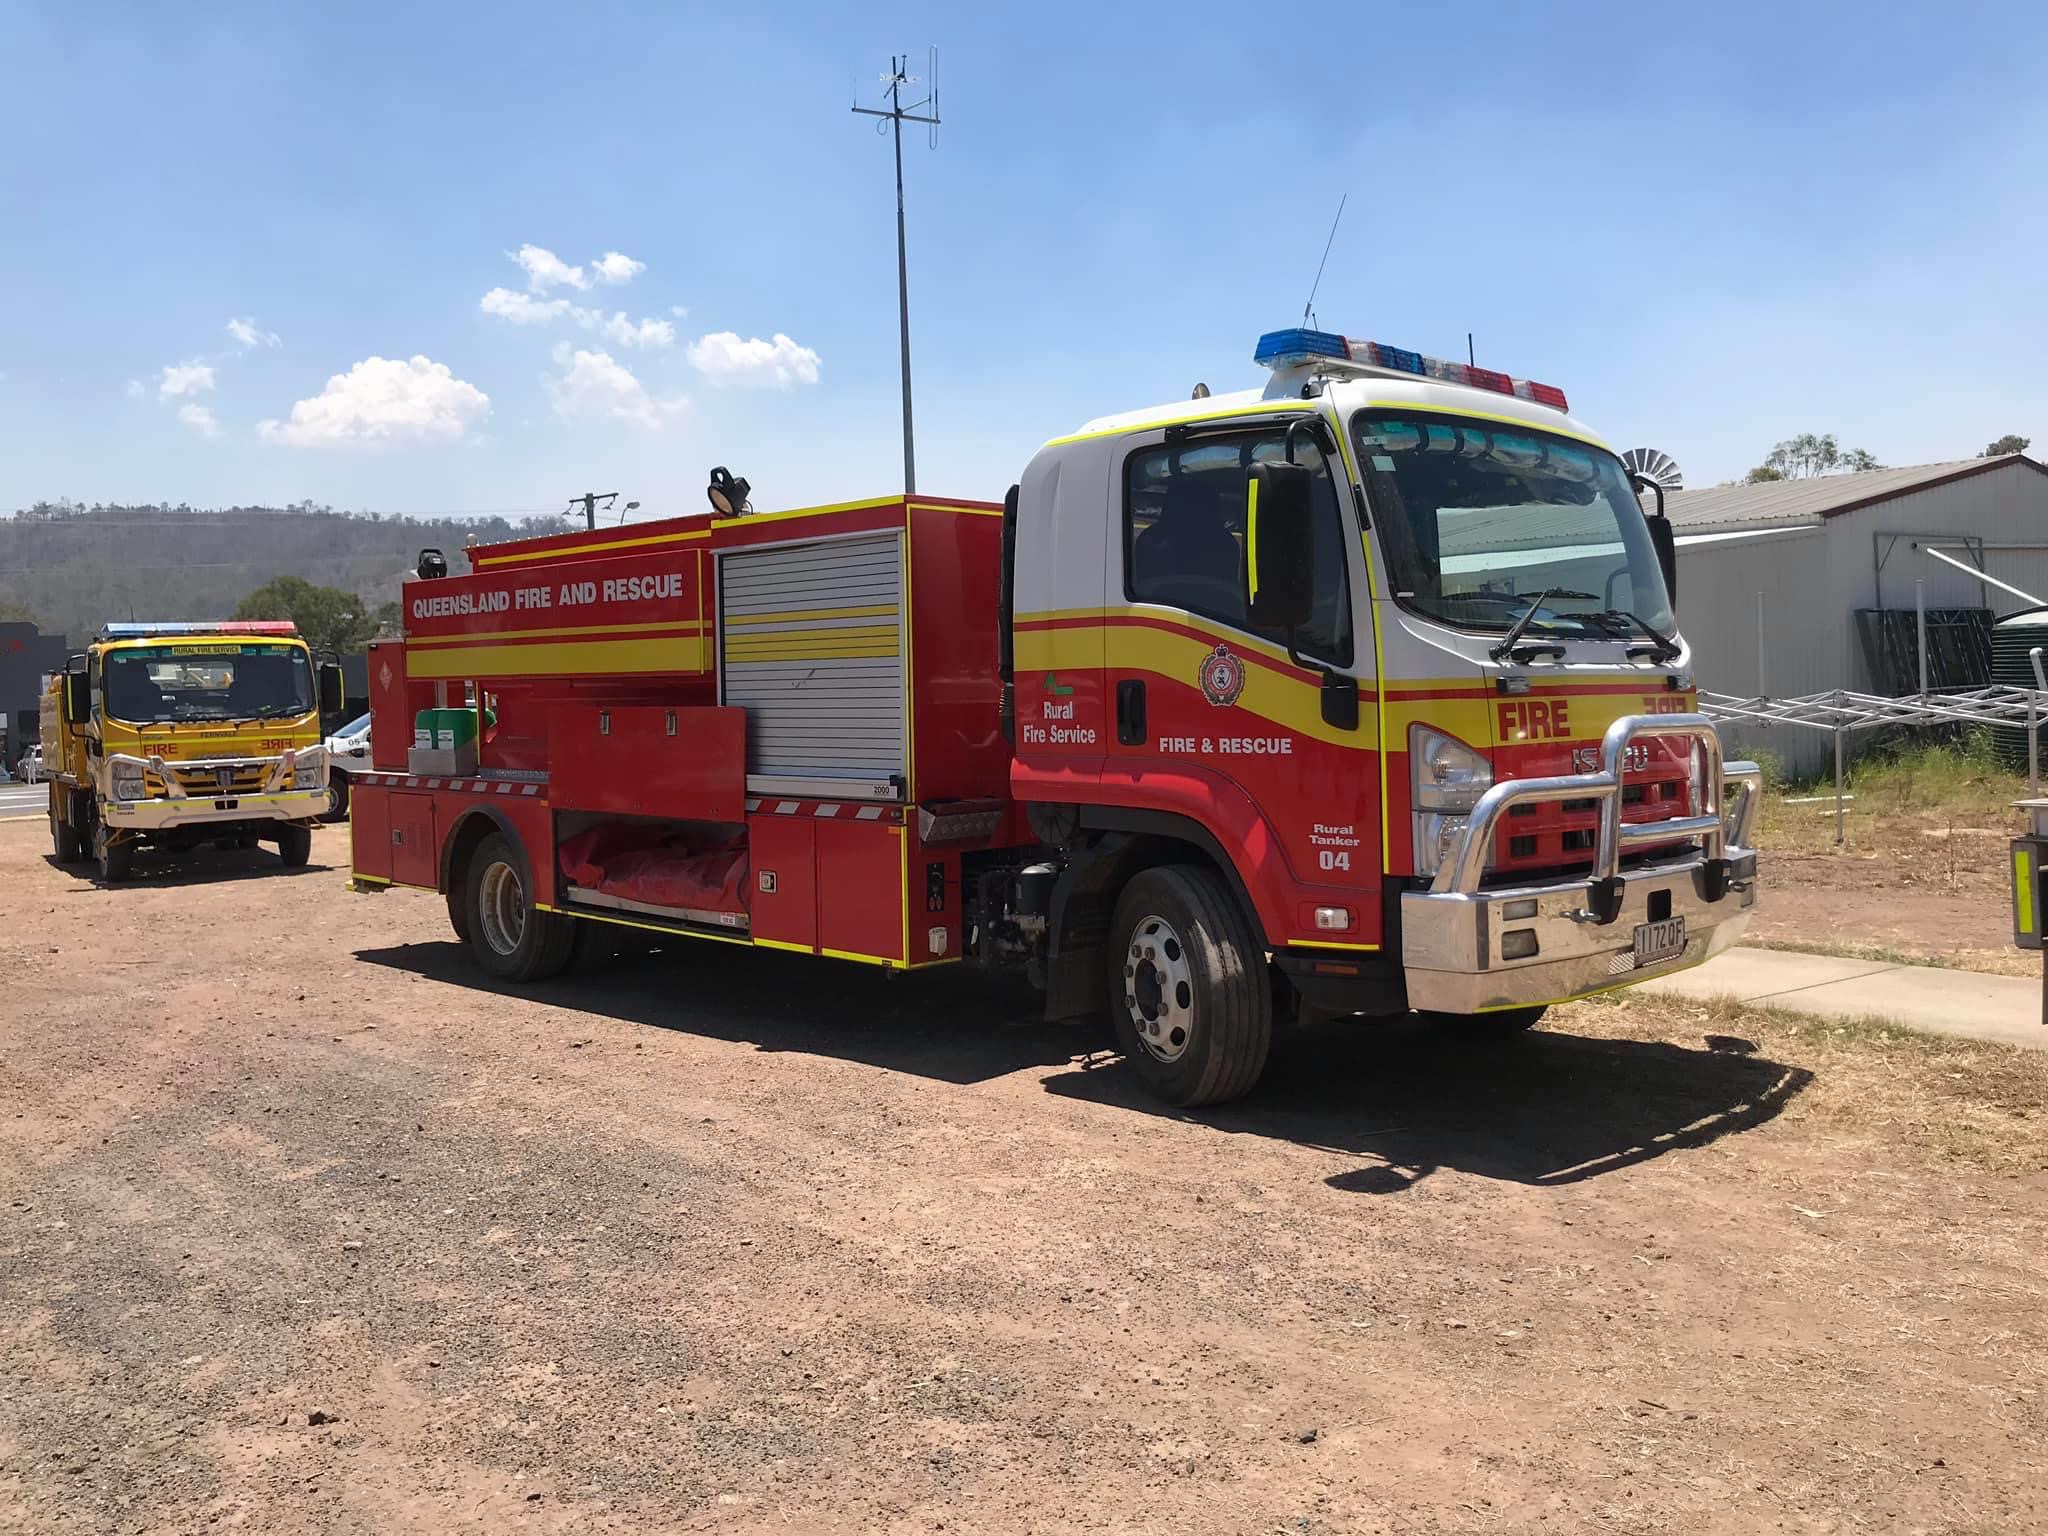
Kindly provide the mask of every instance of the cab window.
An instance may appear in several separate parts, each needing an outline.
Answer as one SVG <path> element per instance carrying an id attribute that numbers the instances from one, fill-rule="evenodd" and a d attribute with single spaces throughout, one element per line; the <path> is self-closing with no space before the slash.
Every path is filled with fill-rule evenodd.
<path id="1" fill-rule="evenodd" d="M 1246 618 L 1245 509 L 1248 474 L 1252 464 L 1285 460 L 1284 429 L 1273 428 L 1160 444 L 1134 452 L 1126 461 L 1124 530 L 1125 592 L 1128 599 L 1184 609 L 1284 645 L 1286 633 L 1253 627 Z M 1295 461 L 1312 467 L 1315 476 L 1314 601 L 1311 620 L 1294 636 L 1297 650 L 1327 662 L 1347 666 L 1353 657 L 1344 520 L 1324 455 L 1315 444 L 1297 433 Z"/>

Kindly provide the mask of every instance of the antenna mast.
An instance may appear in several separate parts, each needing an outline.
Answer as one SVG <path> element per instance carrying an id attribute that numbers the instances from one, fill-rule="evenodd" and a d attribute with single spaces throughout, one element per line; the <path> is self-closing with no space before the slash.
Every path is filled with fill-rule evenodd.
<path id="1" fill-rule="evenodd" d="M 1312 304 L 1321 280 L 1341 217 L 1348 199 L 1348 192 L 1340 196 L 1340 204 L 1333 221 L 1322 257 L 1303 312 L 1303 326 L 1311 325 Z"/>
<path id="2" fill-rule="evenodd" d="M 853 113 L 884 119 L 893 127 L 897 226 L 903 435 L 904 439 L 904 494 L 915 494 L 914 442 L 901 138 L 902 124 L 907 121 L 929 124 L 931 148 L 936 146 L 939 121 L 936 79 L 936 47 L 930 51 L 930 90 L 925 98 L 906 107 L 901 101 L 902 88 L 919 82 L 907 73 L 908 56 L 892 56 L 891 70 L 881 77 L 891 106 L 886 110 L 853 106 Z M 920 115 L 921 108 L 929 108 L 929 115 Z"/>

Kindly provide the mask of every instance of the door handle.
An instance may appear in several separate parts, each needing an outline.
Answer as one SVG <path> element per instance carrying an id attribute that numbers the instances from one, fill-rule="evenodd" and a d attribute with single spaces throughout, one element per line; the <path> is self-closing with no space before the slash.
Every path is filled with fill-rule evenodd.
<path id="1" fill-rule="evenodd" d="M 1140 679 L 1127 679 L 1118 681 L 1116 695 L 1116 709 L 1118 741 L 1124 745 L 1144 745 L 1148 742 L 1145 682 Z"/>

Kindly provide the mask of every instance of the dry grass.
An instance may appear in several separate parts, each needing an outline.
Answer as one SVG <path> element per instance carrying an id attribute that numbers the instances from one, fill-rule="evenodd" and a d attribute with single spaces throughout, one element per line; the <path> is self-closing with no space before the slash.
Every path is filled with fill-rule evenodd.
<path id="1" fill-rule="evenodd" d="M 1999 842 L 2022 826 L 2011 802 L 2027 795 L 2026 779 L 2005 769 L 1990 752 L 1988 736 L 1977 734 L 1957 741 L 1926 744 L 1871 754 L 1850 765 L 1846 788 L 1855 797 L 1844 816 L 1845 843 L 1838 849 L 1834 841 L 1835 817 L 1833 804 L 1787 804 L 1788 800 L 1833 795 L 1832 779 L 1774 787 L 1766 797 L 1760 815 L 1760 845 L 1785 852 L 1819 853 L 1899 850 L 1902 841 L 1923 859 L 1945 865 L 1972 860 L 1983 850 L 1972 844 Z M 1922 847 L 1921 843 L 1957 846 Z"/>
<path id="2" fill-rule="evenodd" d="M 1689 1047 L 1752 1048 L 1755 1053 L 1811 1072 L 1812 1080 L 1787 1109 L 1786 1118 L 1825 1134 L 1881 1148 L 1887 1157 L 1936 1165 L 1957 1165 L 2015 1178 L 2048 1171 L 2048 1051 L 1919 1033 L 1885 1020 L 1830 1020 L 1723 999 L 1695 1001 L 1622 992 L 1556 1009 L 1554 1027 L 1615 1038 L 1650 1040 Z"/>

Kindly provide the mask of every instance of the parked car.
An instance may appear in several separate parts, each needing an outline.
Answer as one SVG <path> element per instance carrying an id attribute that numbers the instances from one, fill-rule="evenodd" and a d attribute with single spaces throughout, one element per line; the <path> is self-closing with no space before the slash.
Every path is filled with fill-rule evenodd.
<path id="1" fill-rule="evenodd" d="M 322 818 L 331 823 L 347 817 L 352 775 L 370 767 L 370 714 L 365 713 L 328 737 L 325 744 L 328 754 L 328 807 Z"/>
<path id="2" fill-rule="evenodd" d="M 33 785 L 42 781 L 42 749 L 39 743 L 30 746 L 20 759 L 19 766 L 19 777 L 23 783 Z"/>

